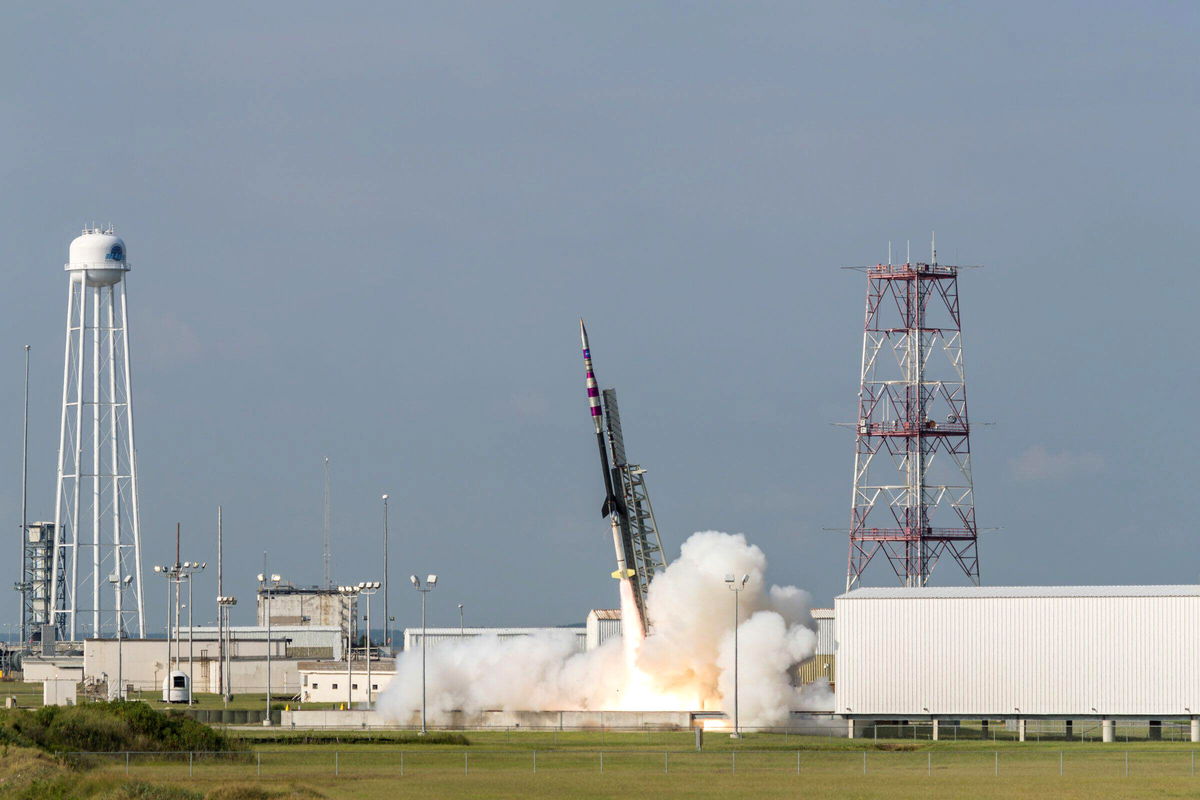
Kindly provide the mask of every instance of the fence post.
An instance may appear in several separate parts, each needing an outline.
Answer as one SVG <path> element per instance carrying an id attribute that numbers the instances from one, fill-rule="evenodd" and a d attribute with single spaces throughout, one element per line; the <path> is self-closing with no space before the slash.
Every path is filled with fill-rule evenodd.
<path id="1" fill-rule="evenodd" d="M 125 753 L 125 774 L 129 776 L 130 768 L 130 754 L 127 750 Z M 1194 752 L 1193 754 L 1193 773 L 1194 771 Z"/>
<path id="2" fill-rule="evenodd" d="M 1061 777 L 1064 774 L 1063 767 L 1063 751 L 1060 750 L 1059 769 L 1059 773 Z"/>
<path id="3" fill-rule="evenodd" d="M 669 774 L 669 760 L 668 762 L 669 754 L 667 751 L 664 751 L 664 774 Z"/>
<path id="4" fill-rule="evenodd" d="M 335 758 L 335 776 L 338 776 L 340 773 L 340 765 L 339 752 L 335 750 L 334 754 Z"/>
<path id="5" fill-rule="evenodd" d="M 731 767 L 732 773 L 736 774 L 736 751 L 731 751 Z"/>
<path id="6" fill-rule="evenodd" d="M 261 752 L 256 752 L 256 772 L 259 777 L 262 773 L 261 766 Z"/>
<path id="7" fill-rule="evenodd" d="M 537 771 L 537 753 L 536 748 L 533 752 L 533 759 L 532 763 L 533 767 L 533 772 L 536 773 Z"/>
<path id="8" fill-rule="evenodd" d="M 188 754 L 189 756 L 189 778 L 193 777 L 193 760 L 194 754 L 191 750 Z"/>
<path id="9" fill-rule="evenodd" d="M 469 752 L 464 751 L 464 774 L 467 774 L 469 770 Z"/>
<path id="10" fill-rule="evenodd" d="M 604 770 L 604 755 L 603 751 L 600 751 L 599 756 L 599 765 L 601 774 Z"/>
<path id="11" fill-rule="evenodd" d="M 865 749 L 863 752 L 863 774 L 866 775 L 867 773 L 867 752 Z"/>
<path id="12" fill-rule="evenodd" d="M 931 752 L 927 752 L 927 776 L 931 775 L 931 758 L 932 754 Z"/>
<path id="13" fill-rule="evenodd" d="M 999 754 L 997 750 L 994 754 L 995 758 L 995 775 L 999 777 Z"/>
<path id="14" fill-rule="evenodd" d="M 798 776 L 801 771 L 801 767 L 800 752 L 798 749 L 796 752 L 796 772 Z"/>
<path id="15" fill-rule="evenodd" d="M 404 777 L 405 771 L 404 756 L 404 752 L 402 749 L 400 752 L 400 775 Z"/>
<path id="16" fill-rule="evenodd" d="M 1129 756 L 1128 751 L 1125 751 L 1125 771 L 1124 773 L 1126 777 L 1128 777 L 1129 771 Z"/>

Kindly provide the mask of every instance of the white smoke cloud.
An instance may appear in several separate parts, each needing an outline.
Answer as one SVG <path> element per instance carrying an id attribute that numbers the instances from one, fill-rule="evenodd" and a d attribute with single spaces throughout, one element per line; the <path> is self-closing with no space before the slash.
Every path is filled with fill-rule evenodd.
<path id="1" fill-rule="evenodd" d="M 503 640 L 493 636 L 438 645 L 427 650 L 427 713 L 434 724 L 451 721 L 450 712 L 462 711 L 468 718 L 482 710 L 722 710 L 732 715 L 734 599 L 724 579 L 727 574 L 750 577 L 738 600 L 739 717 L 745 726 L 770 726 L 785 723 L 791 710 L 830 708 L 827 683 L 800 688 L 793 685 L 792 667 L 814 654 L 816 641 L 809 594 L 797 588 L 765 585 L 766 556 L 742 536 L 707 530 L 692 535 L 682 546 L 680 556 L 653 580 L 646 605 L 654 630 L 627 655 L 618 640 L 586 653 L 574 652 L 574 631 Z M 418 649 L 397 658 L 397 675 L 377 704 L 381 714 L 408 723 L 420 706 L 421 654 Z"/>

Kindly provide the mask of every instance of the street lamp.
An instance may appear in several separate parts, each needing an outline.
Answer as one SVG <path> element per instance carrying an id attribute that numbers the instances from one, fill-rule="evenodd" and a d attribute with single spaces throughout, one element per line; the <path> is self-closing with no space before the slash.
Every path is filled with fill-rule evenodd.
<path id="1" fill-rule="evenodd" d="M 238 603 L 236 597 L 230 596 L 218 596 L 217 601 L 219 609 L 218 628 L 219 626 L 220 679 L 223 695 L 223 701 L 226 705 L 232 698 L 232 693 L 230 683 L 231 674 L 229 669 L 228 648 L 231 637 L 229 629 L 229 610 Z"/>
<path id="2" fill-rule="evenodd" d="M 117 628 L 118 654 L 116 699 L 126 699 L 123 685 L 123 659 L 122 655 L 123 617 L 118 613 Z M 118 593 L 129 586 L 133 579 L 131 575 L 121 578 L 114 574 L 108 577 L 108 581 Z M 110 690 L 110 698 L 114 695 Z"/>
<path id="3" fill-rule="evenodd" d="M 739 605 L 740 592 L 745 588 L 749 578 L 749 574 L 744 574 L 739 582 L 735 580 L 735 576 L 728 573 L 725 577 L 725 581 L 730 590 L 734 591 L 735 603 L 734 626 L 734 731 L 730 738 L 741 738 L 739 715 L 738 686 L 739 669 L 738 664 L 738 637 Z"/>
<path id="4" fill-rule="evenodd" d="M 271 603 L 272 589 L 277 588 L 281 580 L 281 575 L 275 574 L 258 573 L 257 578 L 260 585 L 260 593 L 265 590 L 266 600 L 266 705 L 266 725 L 272 725 L 271 710 Z M 266 556 L 264 552 L 264 565 L 265 567 Z"/>
<path id="5" fill-rule="evenodd" d="M 157 565 L 153 567 L 155 573 L 162 574 L 167 580 L 168 632 L 168 672 L 170 672 L 172 639 L 175 647 L 174 664 L 177 671 L 181 657 L 180 652 L 181 646 L 179 634 L 182 585 L 186 580 L 188 587 L 189 655 L 188 686 L 188 705 L 193 704 L 193 622 L 191 581 L 192 575 L 206 568 L 206 562 L 179 561 L 179 540 L 177 527 L 177 560 L 172 565 Z M 172 586 L 175 592 L 174 615 L 174 627 L 170 621 L 170 602 Z M 172 680 L 168 674 L 168 681 Z M 169 693 L 166 699 L 170 700 Z"/>
<path id="6" fill-rule="evenodd" d="M 419 578 L 415 574 L 410 576 L 410 580 L 415 589 L 421 594 L 421 619 L 422 629 L 421 644 L 422 666 L 421 672 L 422 680 L 421 735 L 425 735 L 427 731 L 426 718 L 427 711 L 426 694 L 426 630 L 426 595 L 435 588 L 437 581 L 437 575 L 433 574 L 428 575 L 426 579 L 426 585 L 423 586 Z"/>
<path id="7" fill-rule="evenodd" d="M 366 617 L 367 627 L 366 647 L 367 673 L 367 704 L 370 709 L 372 702 L 372 693 L 371 632 L 371 596 L 379 590 L 382 585 L 379 581 L 359 582 L 357 587 L 359 593 L 367 597 L 367 613 Z"/>

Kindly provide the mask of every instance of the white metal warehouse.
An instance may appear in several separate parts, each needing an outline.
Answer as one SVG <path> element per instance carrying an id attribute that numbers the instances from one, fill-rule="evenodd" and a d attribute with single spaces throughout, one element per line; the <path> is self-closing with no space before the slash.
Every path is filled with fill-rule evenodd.
<path id="1" fill-rule="evenodd" d="M 837 644 L 836 712 L 852 719 L 1024 718 L 1195 718 L 1200 711 L 1200 586 L 1151 586 L 862 588 L 835 599 Z"/>

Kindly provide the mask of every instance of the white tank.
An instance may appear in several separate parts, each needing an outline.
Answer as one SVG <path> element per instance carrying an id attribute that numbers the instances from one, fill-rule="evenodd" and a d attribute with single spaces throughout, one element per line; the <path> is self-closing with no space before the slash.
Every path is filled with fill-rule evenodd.
<path id="1" fill-rule="evenodd" d="M 79 281 L 86 280 L 88 286 L 107 286 L 117 283 L 129 269 L 126 259 L 125 243 L 111 229 L 105 230 L 94 228 L 87 229 L 72 241 L 69 248 L 69 260 L 64 269 L 72 273 L 73 280 Z"/>

